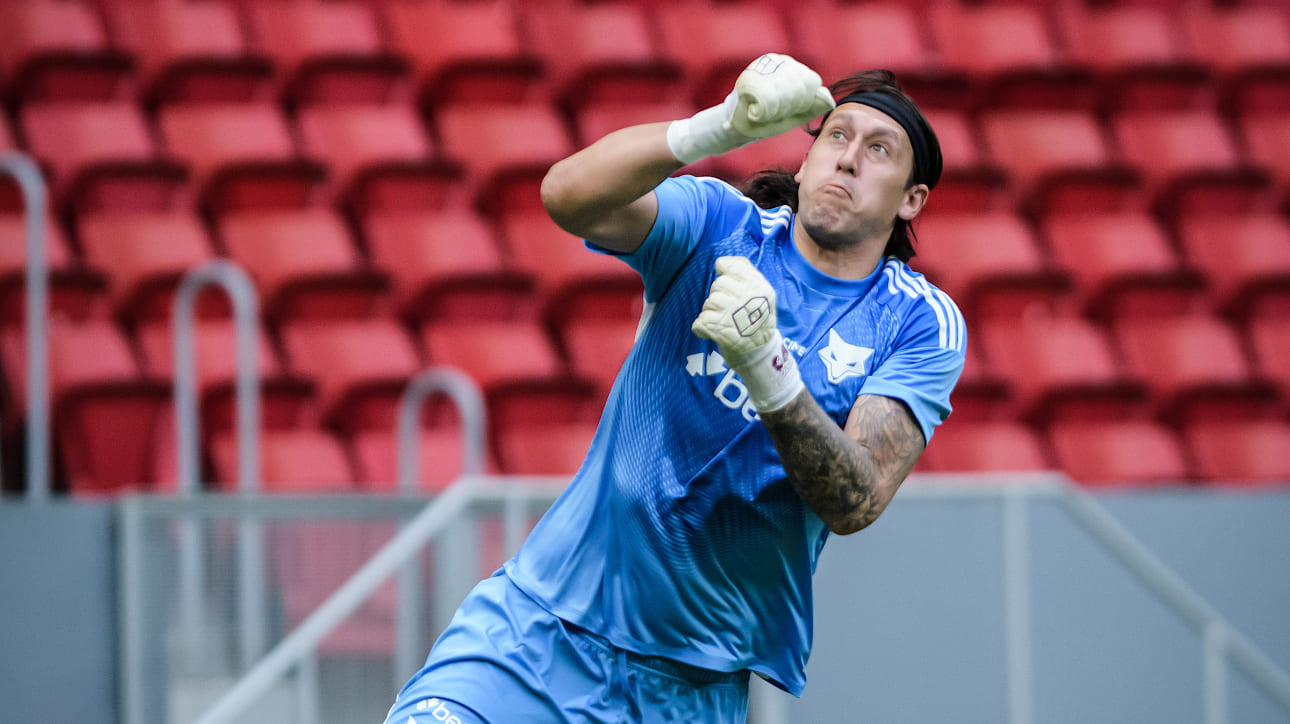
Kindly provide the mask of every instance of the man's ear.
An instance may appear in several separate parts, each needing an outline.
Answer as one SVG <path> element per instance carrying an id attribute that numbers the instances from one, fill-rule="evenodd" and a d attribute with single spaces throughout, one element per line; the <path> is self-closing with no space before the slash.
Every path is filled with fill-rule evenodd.
<path id="1" fill-rule="evenodd" d="M 931 189 L 925 184 L 915 184 L 906 190 L 904 199 L 898 213 L 898 217 L 906 221 L 911 221 L 920 213 L 928 198 Z"/>

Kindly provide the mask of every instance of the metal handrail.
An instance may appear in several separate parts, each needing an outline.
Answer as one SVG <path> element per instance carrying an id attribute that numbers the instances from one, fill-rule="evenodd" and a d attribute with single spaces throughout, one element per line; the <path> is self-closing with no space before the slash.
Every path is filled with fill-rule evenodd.
<path id="1" fill-rule="evenodd" d="M 253 283 L 245 271 L 229 260 L 221 259 L 212 261 L 190 270 L 180 282 L 172 308 L 173 327 L 174 391 L 176 410 L 175 430 L 178 456 L 179 488 L 182 493 L 192 493 L 200 489 L 199 468 L 200 425 L 195 377 L 193 332 L 196 296 L 208 286 L 220 286 L 232 300 L 236 338 L 236 393 L 238 449 L 238 486 L 241 494 L 259 493 L 260 458 L 259 373 L 257 361 L 258 297 Z"/>
<path id="2" fill-rule="evenodd" d="M 194 327 L 195 305 L 198 294 L 209 286 L 221 287 L 232 301 L 236 340 L 235 388 L 237 417 L 238 489 L 242 496 L 258 495 L 260 487 L 260 416 L 258 355 L 258 296 L 249 275 L 236 264 L 221 258 L 191 269 L 181 280 L 172 306 L 175 427 L 180 495 L 191 496 L 200 491 L 200 424 L 194 353 Z M 264 653 L 267 637 L 263 612 L 264 573 L 262 532 L 258 521 L 242 520 L 238 528 L 239 634 L 241 659 L 248 667 Z M 200 617 L 204 587 L 202 576 L 200 530 L 196 521 L 183 521 L 180 532 L 180 613 L 186 637 L 199 644 L 203 629 Z M 188 650 L 201 651 L 201 645 Z"/>
<path id="3" fill-rule="evenodd" d="M 27 418 L 26 450 L 27 460 L 27 498 L 34 502 L 45 502 L 50 496 L 50 427 L 48 367 L 48 269 L 45 239 L 47 196 L 45 183 L 38 167 L 30 157 L 18 151 L 0 152 L 0 172 L 13 176 L 17 182 L 23 197 L 26 215 L 26 260 Z"/>
<path id="4" fill-rule="evenodd" d="M 482 501 L 511 501 L 518 493 L 506 486 L 488 485 L 478 476 L 463 476 L 429 503 L 315 610 L 196 720 L 195 724 L 228 724 L 235 721 L 295 667 L 309 661 L 321 642 L 372 595 L 380 585 L 393 576 L 429 542 L 433 540 L 470 505 Z M 555 499 L 566 479 L 542 476 L 527 479 L 516 478 L 519 495 L 530 501 L 545 502 Z"/>
<path id="5" fill-rule="evenodd" d="M 485 463 L 486 418 L 482 395 L 473 378 L 459 370 L 446 365 L 425 370 L 412 379 L 400 400 L 397 423 L 398 487 L 403 494 L 414 494 L 419 487 L 420 413 L 425 401 L 432 395 L 441 393 L 447 395 L 459 409 L 462 431 L 462 476 L 483 475 Z M 396 620 L 399 634 L 396 644 L 394 674 L 398 683 L 417 667 L 417 662 L 424 654 L 422 642 L 422 618 L 421 575 L 414 559 L 403 566 L 399 576 Z M 450 544 L 437 551 L 441 557 L 456 558 L 460 554 Z M 440 566 L 439 570 L 448 570 L 450 566 Z"/>
<path id="6" fill-rule="evenodd" d="M 1197 593 L 1087 493 L 1072 485 L 1060 487 L 1059 499 L 1070 516 L 1200 633 L 1202 639 L 1204 675 L 1205 724 L 1225 724 L 1229 720 L 1227 686 L 1221 661 L 1230 661 L 1246 673 L 1285 713 L 1290 714 L 1290 676 L 1235 628 L 1221 613 Z"/>
<path id="7" fill-rule="evenodd" d="M 1026 546 L 1028 534 L 1023 516 L 1025 502 L 1038 499 L 1055 501 L 1092 538 L 1104 546 L 1123 565 L 1201 633 L 1205 658 L 1205 724 L 1224 724 L 1228 719 L 1228 695 L 1221 662 L 1230 661 L 1250 676 L 1280 708 L 1290 714 L 1290 677 L 1242 634 L 1087 493 L 1057 476 L 1045 476 L 1043 482 L 975 485 L 959 481 L 941 490 L 926 482 L 905 494 L 971 499 L 988 493 L 1002 496 L 1005 546 Z M 481 500 L 507 500 L 517 492 L 535 499 L 544 491 L 529 486 L 499 487 L 486 483 L 488 477 L 464 478 L 424 510 L 261 662 L 199 719 L 197 724 L 223 724 L 234 720 L 295 666 L 303 664 L 323 639 L 374 592 L 379 585 L 414 556 L 470 503 Z M 1027 557 L 1005 551 L 1005 595 L 1009 621 L 1009 722 L 1028 724 L 1033 718 L 1029 675 L 1013 678 L 1029 661 L 1029 599 L 1025 594 Z M 773 716 L 762 722 L 787 721 Z M 948 476 L 924 475 L 927 480 Z"/>

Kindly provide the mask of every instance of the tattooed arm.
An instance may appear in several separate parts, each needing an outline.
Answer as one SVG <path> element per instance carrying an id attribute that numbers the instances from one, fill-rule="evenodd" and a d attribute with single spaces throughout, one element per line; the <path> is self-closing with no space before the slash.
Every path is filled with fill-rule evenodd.
<path id="1" fill-rule="evenodd" d="M 784 408 L 761 415 L 790 480 L 799 495 L 836 534 L 845 535 L 864 529 L 879 517 L 911 470 L 926 445 L 920 426 L 904 403 L 894 398 L 875 395 L 859 395 L 851 410 L 844 429 L 840 428 L 827 415 L 808 391 L 804 390 Z"/>

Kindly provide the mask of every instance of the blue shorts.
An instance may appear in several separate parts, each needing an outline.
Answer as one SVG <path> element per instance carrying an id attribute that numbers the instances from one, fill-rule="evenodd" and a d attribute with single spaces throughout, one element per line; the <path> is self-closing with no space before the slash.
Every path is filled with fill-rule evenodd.
<path id="1" fill-rule="evenodd" d="M 670 660 L 628 653 L 609 644 L 604 638 L 565 622 L 536 604 L 502 573 L 481 582 L 468 595 L 430 653 L 425 665 L 403 688 L 386 718 L 386 724 L 427 724 L 457 721 L 461 724 L 508 724 L 512 722 L 640 722 L 646 724 L 664 722 L 745 723 L 748 706 L 748 671 L 726 673 L 692 667 Z"/>

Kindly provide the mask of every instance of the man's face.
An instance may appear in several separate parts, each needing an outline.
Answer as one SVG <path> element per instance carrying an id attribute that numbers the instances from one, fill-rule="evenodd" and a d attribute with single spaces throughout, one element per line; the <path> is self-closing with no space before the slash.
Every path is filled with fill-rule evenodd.
<path id="1" fill-rule="evenodd" d="M 839 250 L 877 237 L 885 244 L 898 217 L 909 220 L 917 214 L 926 198 L 928 188 L 922 184 L 905 188 L 913 167 L 914 155 L 907 133 L 894 119 L 877 109 L 859 103 L 844 103 L 833 111 L 810 148 L 795 179 L 799 182 L 799 219 L 806 231 L 820 247 Z"/>

